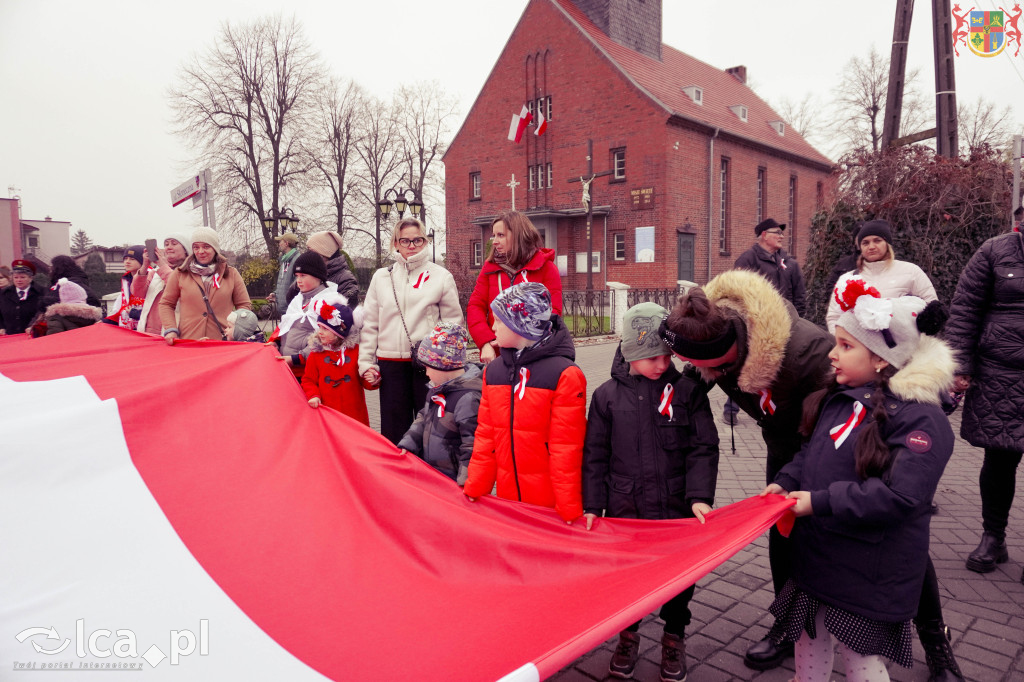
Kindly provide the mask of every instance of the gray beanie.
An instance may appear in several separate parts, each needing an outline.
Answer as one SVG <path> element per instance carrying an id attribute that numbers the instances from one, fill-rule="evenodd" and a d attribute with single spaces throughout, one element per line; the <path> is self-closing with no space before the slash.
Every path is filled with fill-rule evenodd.
<path id="1" fill-rule="evenodd" d="M 651 302 L 645 302 L 636 305 L 626 311 L 623 320 L 623 327 L 622 338 L 620 346 L 623 357 L 628 362 L 632 362 L 671 354 L 671 350 L 664 342 L 658 332 L 661 323 L 668 315 L 668 311 L 658 304 Z"/>
<path id="2" fill-rule="evenodd" d="M 245 341 L 254 336 L 259 331 L 258 319 L 255 313 L 247 309 L 237 309 L 228 315 L 227 320 L 230 324 L 233 320 L 234 325 L 232 341 Z"/>
<path id="3" fill-rule="evenodd" d="M 840 316 L 836 324 L 862 343 L 873 353 L 897 369 L 904 367 L 911 359 L 918 347 L 921 337 L 917 318 L 927 305 L 924 300 L 914 296 L 906 296 L 895 298 L 879 298 L 869 293 L 855 298 L 855 305 Z"/>

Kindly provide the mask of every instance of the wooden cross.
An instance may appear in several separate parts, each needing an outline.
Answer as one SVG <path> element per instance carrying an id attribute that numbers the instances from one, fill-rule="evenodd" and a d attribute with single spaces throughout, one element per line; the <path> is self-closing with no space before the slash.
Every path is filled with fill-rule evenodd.
<path id="1" fill-rule="evenodd" d="M 587 290 L 593 290 L 593 251 L 592 218 L 593 198 L 591 186 L 593 181 L 596 177 L 614 174 L 614 169 L 595 173 L 593 169 L 593 144 L 592 139 L 588 139 L 586 160 L 587 164 L 586 175 L 568 179 L 568 182 L 581 182 L 583 187 L 583 202 L 587 209 L 586 218 L 586 235 L 588 244 L 587 263 Z"/>
<path id="2" fill-rule="evenodd" d="M 515 203 L 515 188 L 522 183 L 516 181 L 514 173 L 511 176 L 511 181 L 505 185 L 511 188 L 512 196 L 512 210 L 516 210 Z"/>

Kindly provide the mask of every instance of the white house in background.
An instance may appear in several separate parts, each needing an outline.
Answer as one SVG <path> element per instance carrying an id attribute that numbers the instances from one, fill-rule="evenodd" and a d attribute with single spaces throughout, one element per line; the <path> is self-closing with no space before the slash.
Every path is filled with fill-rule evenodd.
<path id="1" fill-rule="evenodd" d="M 55 255 L 70 255 L 70 221 L 54 221 L 48 216 L 42 220 L 23 220 L 20 216 L 20 200 L 16 198 L 0 199 L 0 264 L 9 265 L 11 261 L 21 258 L 29 258 L 48 264 Z"/>

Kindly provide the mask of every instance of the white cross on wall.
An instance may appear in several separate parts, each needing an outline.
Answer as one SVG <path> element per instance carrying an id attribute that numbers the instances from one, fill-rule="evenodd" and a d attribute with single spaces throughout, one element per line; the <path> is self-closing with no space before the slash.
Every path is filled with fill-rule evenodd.
<path id="1" fill-rule="evenodd" d="M 511 188 L 512 196 L 512 210 L 516 210 L 515 203 L 515 188 L 522 183 L 516 181 L 514 173 L 512 173 L 510 182 L 506 186 Z"/>

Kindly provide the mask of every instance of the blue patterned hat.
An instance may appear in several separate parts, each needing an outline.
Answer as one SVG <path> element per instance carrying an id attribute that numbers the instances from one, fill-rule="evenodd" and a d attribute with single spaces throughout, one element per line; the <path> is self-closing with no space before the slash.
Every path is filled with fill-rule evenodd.
<path id="1" fill-rule="evenodd" d="M 435 326 L 429 335 L 419 342 L 417 352 L 417 360 L 424 365 L 442 371 L 451 371 L 465 367 L 468 342 L 468 334 L 465 328 L 457 324 L 446 322 L 441 322 Z"/>
<path id="2" fill-rule="evenodd" d="M 490 307 L 495 316 L 517 335 L 533 341 L 541 340 L 550 331 L 552 308 L 550 292 L 543 284 L 532 282 L 525 282 L 506 289 L 495 298 Z"/>

